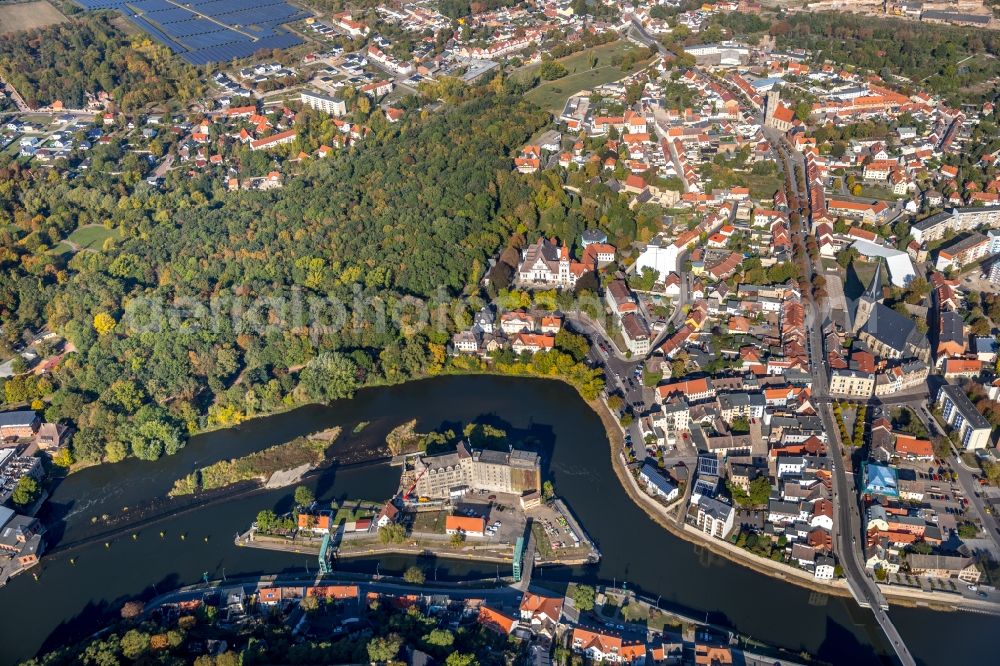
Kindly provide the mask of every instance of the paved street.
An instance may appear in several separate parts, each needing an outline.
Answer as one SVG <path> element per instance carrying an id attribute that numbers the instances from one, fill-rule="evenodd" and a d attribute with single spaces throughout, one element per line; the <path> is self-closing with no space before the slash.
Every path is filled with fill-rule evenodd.
<path id="1" fill-rule="evenodd" d="M 259 589 L 280 586 L 327 585 L 358 585 L 362 597 L 369 592 L 400 594 L 411 594 L 415 592 L 426 595 L 447 595 L 455 599 L 485 599 L 500 603 L 515 603 L 520 600 L 521 591 L 509 586 L 486 588 L 476 588 L 460 586 L 434 586 L 429 583 L 418 588 L 410 585 L 387 582 L 370 582 L 359 577 L 336 577 L 300 576 L 283 575 L 283 576 L 249 579 L 227 582 L 215 581 L 207 585 L 196 585 L 169 592 L 153 599 L 146 606 L 146 612 L 162 605 L 203 598 L 207 593 L 240 587 L 248 594 L 256 593 Z"/>
<path id="2" fill-rule="evenodd" d="M 969 468 L 961 459 L 957 452 L 953 449 L 948 461 L 952 469 L 956 474 L 964 496 L 969 500 L 969 508 L 979 520 L 987 534 L 985 538 L 991 541 L 994 556 L 1000 557 L 1000 523 L 995 516 L 987 512 L 983 495 L 984 489 L 978 482 L 975 475 L 976 470 Z M 909 405 L 931 435 L 942 434 L 939 427 L 930 410 L 926 400 L 922 400 L 917 403 Z"/>
<path id="3" fill-rule="evenodd" d="M 812 376 L 812 394 L 817 399 L 818 409 L 828 436 L 828 453 L 834 473 L 832 489 L 832 500 L 837 521 L 834 538 L 836 551 L 852 594 L 860 606 L 870 608 L 903 666 L 915 666 L 915 660 L 887 614 L 888 604 L 874 580 L 868 577 L 863 565 L 864 559 L 859 537 L 863 540 L 863 526 L 859 512 L 858 496 L 853 484 L 853 475 L 848 476 L 844 462 L 843 451 L 828 397 L 826 358 L 822 338 L 822 314 L 809 294 L 803 294 L 809 309 L 806 319 L 808 334 L 807 348 Z M 783 169 L 805 169 L 801 154 L 791 148 L 782 136 L 772 134 L 768 137 L 783 155 Z M 805 248 L 805 237 L 808 233 L 808 224 L 803 221 L 803 228 L 795 238 L 797 257 L 805 257 L 804 264 L 808 271 L 807 279 L 811 281 L 815 269 Z M 796 186 L 797 178 L 790 181 Z"/>

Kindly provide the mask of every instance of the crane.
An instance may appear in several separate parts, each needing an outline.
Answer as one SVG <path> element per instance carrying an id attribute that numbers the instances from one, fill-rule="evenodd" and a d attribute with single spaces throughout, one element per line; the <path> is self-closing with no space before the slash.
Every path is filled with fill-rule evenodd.
<path id="1" fill-rule="evenodd" d="M 409 487 L 403 496 L 404 501 L 411 501 L 413 492 L 415 489 L 420 479 L 428 468 L 424 467 L 415 478 L 413 482 Z"/>

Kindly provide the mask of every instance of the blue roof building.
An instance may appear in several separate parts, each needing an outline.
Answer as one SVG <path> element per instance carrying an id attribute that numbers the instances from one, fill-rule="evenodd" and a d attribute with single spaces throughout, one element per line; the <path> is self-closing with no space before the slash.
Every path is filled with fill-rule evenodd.
<path id="1" fill-rule="evenodd" d="M 646 485 L 648 491 L 655 495 L 660 496 L 669 501 L 677 497 L 679 493 L 678 486 L 666 477 L 655 467 L 647 462 L 642 467 L 639 474 L 640 478 Z"/>
<path id="2" fill-rule="evenodd" d="M 890 466 L 871 463 L 865 463 L 863 471 L 865 493 L 872 495 L 878 495 L 895 498 L 899 498 L 898 475 L 896 468 Z"/>

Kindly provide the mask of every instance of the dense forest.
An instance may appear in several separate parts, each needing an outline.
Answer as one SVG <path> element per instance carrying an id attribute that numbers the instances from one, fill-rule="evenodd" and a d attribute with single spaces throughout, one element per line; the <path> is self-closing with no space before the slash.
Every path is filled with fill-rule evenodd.
<path id="1" fill-rule="evenodd" d="M 0 39 L 0 75 L 20 92 L 29 106 L 39 107 L 61 100 L 67 108 L 83 108 L 87 93 L 94 94 L 100 91 L 110 93 L 123 111 L 139 110 L 150 103 L 172 102 L 183 103 L 199 95 L 204 89 L 196 70 L 174 57 L 168 48 L 154 42 L 142 32 L 128 37 L 113 24 L 115 14 L 108 12 L 75 15 L 68 22 L 25 33 L 20 39 Z"/>
<path id="2" fill-rule="evenodd" d="M 73 453 L 79 461 L 117 460 L 129 455 L 150 459 L 177 449 L 192 431 L 301 403 L 345 397 L 361 384 L 393 382 L 443 369 L 444 345 L 457 325 L 467 325 L 468 307 L 460 297 L 474 292 L 490 260 L 520 225 L 521 204 L 528 198 L 529 185 L 511 169 L 510 155 L 546 122 L 546 115 L 515 98 L 482 89 L 473 100 L 443 108 L 422 121 L 371 136 L 360 150 L 309 164 L 280 191 L 226 194 L 210 179 L 182 179 L 164 192 L 139 187 L 129 192 L 122 179 L 93 168 L 85 178 L 66 182 L 50 171 L 27 171 L 12 165 L 0 171 L 0 313 L 8 351 L 24 330 L 47 326 L 66 335 L 78 352 L 67 356 L 44 387 L 11 379 L 4 392 L 27 401 L 53 389 L 45 417 L 69 420 L 78 427 Z M 100 250 L 58 255 L 49 249 L 79 224 L 100 223 L 120 232 Z M 437 325 L 426 327 L 426 300 Z"/>
<path id="3" fill-rule="evenodd" d="M 778 47 L 784 49 L 800 48 L 813 51 L 814 60 L 818 62 L 828 59 L 838 63 L 857 66 L 880 73 L 887 81 L 894 81 L 894 74 L 910 80 L 913 92 L 925 88 L 954 102 L 977 102 L 996 99 L 998 92 L 994 79 L 1000 75 L 1000 32 L 979 30 L 838 13 L 792 13 L 771 26 L 770 31 L 776 38 Z"/>
<path id="4" fill-rule="evenodd" d="M 831 61 L 839 64 L 873 71 L 908 93 L 926 89 L 955 103 L 976 103 L 997 99 L 998 91 L 995 81 L 1000 74 L 1000 32 L 931 24 L 891 18 L 882 18 L 837 12 L 800 12 L 779 15 L 771 22 L 754 15 L 735 12 L 717 14 L 698 37 L 706 42 L 722 36 L 721 30 L 734 37 L 754 43 L 768 33 L 776 39 L 777 48 L 783 50 L 809 49 L 815 62 Z"/>

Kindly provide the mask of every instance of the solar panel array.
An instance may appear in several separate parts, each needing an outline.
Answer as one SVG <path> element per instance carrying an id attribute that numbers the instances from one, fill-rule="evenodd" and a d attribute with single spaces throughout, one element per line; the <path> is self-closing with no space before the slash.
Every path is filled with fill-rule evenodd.
<path id="1" fill-rule="evenodd" d="M 249 57 L 258 51 L 287 48 L 303 43 L 300 38 L 283 28 L 284 24 L 307 18 L 309 13 L 291 6 L 284 0 L 188 0 L 184 2 L 168 0 L 76 0 L 88 10 L 111 9 L 119 11 L 131 22 L 159 42 L 170 48 L 189 64 L 198 65 Z"/>

